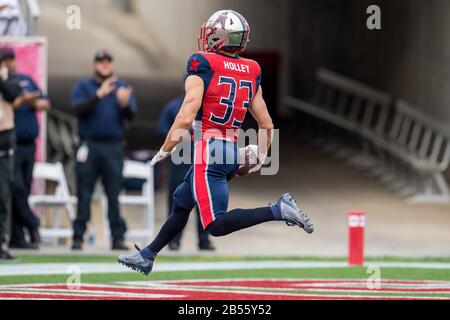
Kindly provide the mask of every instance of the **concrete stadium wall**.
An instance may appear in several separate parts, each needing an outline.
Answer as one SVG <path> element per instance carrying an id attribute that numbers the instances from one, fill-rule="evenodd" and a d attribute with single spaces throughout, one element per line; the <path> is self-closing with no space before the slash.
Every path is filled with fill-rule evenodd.
<path id="1" fill-rule="evenodd" d="M 240 11 L 247 17 L 254 31 L 251 37 L 250 50 L 276 50 L 286 54 L 288 44 L 281 35 L 288 25 L 288 21 L 280 18 L 287 15 L 289 0 L 278 3 L 268 0 L 250 0 L 246 1 L 228 0 L 133 0 L 133 12 L 129 14 L 118 11 L 117 0 L 100 0 L 96 1 L 82 0 L 41 0 L 42 14 L 38 28 L 39 33 L 48 37 L 50 45 L 49 56 L 51 75 L 80 75 L 86 72 L 89 68 L 93 53 L 97 48 L 108 48 L 115 53 L 118 70 L 123 74 L 137 77 L 179 77 L 185 67 L 187 59 L 191 53 L 197 51 L 197 38 L 201 24 L 214 12 L 220 9 L 228 8 Z M 82 27 L 79 31 L 66 29 L 67 7 L 71 5 L 78 5 L 81 9 Z"/>
<path id="2" fill-rule="evenodd" d="M 252 28 L 251 41 L 249 45 L 249 50 L 278 50 L 287 53 L 287 39 L 281 36 L 288 26 L 288 21 L 282 18 L 288 14 L 290 1 L 256 0 L 248 0 L 244 1 L 232 0 L 136 0 L 136 12 L 141 18 L 143 24 L 147 26 L 147 30 L 152 30 L 156 38 L 174 60 L 183 68 L 187 58 L 192 52 L 197 51 L 197 37 L 202 23 L 206 21 L 213 12 L 223 9 L 232 9 L 240 12 L 246 17 Z"/>
<path id="3" fill-rule="evenodd" d="M 89 74 L 93 53 L 100 48 L 109 48 L 116 57 L 117 74 L 126 77 L 149 79 L 163 79 L 176 81 L 177 86 L 185 68 L 186 61 L 190 54 L 198 50 L 197 41 L 200 25 L 216 10 L 230 8 L 242 12 L 248 19 L 254 31 L 251 35 L 250 51 L 273 50 L 280 52 L 282 59 L 287 60 L 288 44 L 282 36 L 288 25 L 288 21 L 281 18 L 287 16 L 289 1 L 283 1 L 279 4 L 269 0 L 250 0 L 246 1 L 228 0 L 133 0 L 133 11 L 129 14 L 120 11 L 117 5 L 118 0 L 101 0 L 97 1 L 81 0 L 41 0 L 42 14 L 38 27 L 39 34 L 47 36 L 49 40 L 49 78 L 80 77 Z M 79 30 L 66 29 L 67 8 L 71 5 L 80 6 L 82 26 Z M 289 70 L 286 63 L 284 69 Z"/>
<path id="4" fill-rule="evenodd" d="M 117 7 L 111 5 L 111 0 L 88 1 L 84 0 L 41 0 L 42 16 L 38 25 L 38 33 L 47 36 L 49 40 L 49 77 L 79 77 L 90 73 L 92 60 L 94 52 L 101 48 L 106 48 L 112 51 L 116 59 L 117 72 L 123 76 L 141 77 L 145 78 L 154 76 L 158 63 L 152 60 L 154 47 L 147 46 L 148 42 L 142 30 L 144 28 L 134 16 L 125 14 L 119 11 Z M 65 12 L 70 5 L 78 5 L 81 10 L 81 29 L 70 30 L 65 26 L 69 15 Z"/>

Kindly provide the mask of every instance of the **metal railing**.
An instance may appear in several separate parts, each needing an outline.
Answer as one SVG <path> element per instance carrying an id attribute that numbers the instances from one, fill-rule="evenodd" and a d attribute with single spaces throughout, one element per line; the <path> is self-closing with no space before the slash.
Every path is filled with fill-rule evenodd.
<path id="1" fill-rule="evenodd" d="M 321 138 L 315 143 L 323 146 L 326 151 L 334 151 L 341 158 L 348 158 L 349 162 L 367 170 L 373 176 L 379 177 L 401 195 L 409 197 L 410 201 L 417 203 L 450 203 L 449 188 L 443 174 L 447 169 L 450 161 L 450 132 L 447 127 L 417 110 L 402 100 L 395 101 L 387 94 L 322 68 L 316 75 L 317 82 L 314 96 L 311 103 L 287 96 L 283 102 L 289 107 L 306 113 L 320 120 L 319 131 Z M 333 129 L 331 135 L 325 135 L 330 124 L 351 133 L 357 140 L 358 149 L 353 150 L 343 147 L 338 135 Z"/>

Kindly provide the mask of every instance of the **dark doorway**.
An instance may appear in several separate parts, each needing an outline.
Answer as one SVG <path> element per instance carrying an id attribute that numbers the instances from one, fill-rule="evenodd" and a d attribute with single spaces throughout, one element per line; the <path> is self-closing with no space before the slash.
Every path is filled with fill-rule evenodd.
<path id="1" fill-rule="evenodd" d="M 242 55 L 243 57 L 255 60 L 260 64 L 262 71 L 262 85 L 264 92 L 264 97 L 268 107 L 270 113 L 272 117 L 277 118 L 278 114 L 278 107 L 280 87 L 281 71 L 281 55 L 277 52 L 253 52 L 249 51 Z"/>

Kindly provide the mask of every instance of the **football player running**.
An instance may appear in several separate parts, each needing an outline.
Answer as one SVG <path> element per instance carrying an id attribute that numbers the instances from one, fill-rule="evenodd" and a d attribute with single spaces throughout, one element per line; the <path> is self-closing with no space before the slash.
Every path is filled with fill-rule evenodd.
<path id="1" fill-rule="evenodd" d="M 190 212 L 197 205 L 201 215 L 203 226 L 212 236 L 219 237 L 269 221 L 283 221 L 292 226 L 298 226 L 310 234 L 315 230 L 307 215 L 298 208 L 291 194 L 284 194 L 272 205 L 251 209 L 237 209 L 228 211 L 228 181 L 234 177 L 240 168 L 239 153 L 237 141 L 240 127 L 248 110 L 255 119 L 259 127 L 257 148 L 248 146 L 246 151 L 257 150 L 258 164 L 250 169 L 250 173 L 259 171 L 265 160 L 272 142 L 274 127 L 262 94 L 260 66 L 255 61 L 242 58 L 238 55 L 245 49 L 249 39 L 250 28 L 245 18 L 240 14 L 231 10 L 223 10 L 214 13 L 202 27 L 199 39 L 200 52 L 192 55 L 187 64 L 187 76 L 185 84 L 185 99 L 173 125 L 161 149 L 151 162 L 153 166 L 170 155 L 181 141 L 179 132 L 188 130 L 195 120 L 194 149 L 193 164 L 184 181 L 173 194 L 174 203 L 171 214 L 152 243 L 143 249 L 134 254 L 119 256 L 118 262 L 132 269 L 147 275 L 151 272 L 156 255 L 171 241 L 173 237 L 185 228 Z"/>

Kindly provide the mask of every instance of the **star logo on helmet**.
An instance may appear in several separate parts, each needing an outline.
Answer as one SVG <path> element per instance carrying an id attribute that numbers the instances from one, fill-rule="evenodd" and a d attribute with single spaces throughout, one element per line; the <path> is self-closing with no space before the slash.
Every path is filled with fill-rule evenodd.
<path id="1" fill-rule="evenodd" d="M 196 57 L 191 61 L 190 66 L 190 71 L 197 72 L 198 72 L 198 69 L 201 64 L 201 62 L 197 61 L 197 58 Z"/>
<path id="2" fill-rule="evenodd" d="M 218 26 L 216 25 L 220 25 L 222 30 L 225 30 L 227 17 L 228 17 L 228 13 L 222 13 L 222 14 L 218 16 L 216 20 L 214 21 L 212 25 L 216 27 Z"/>

